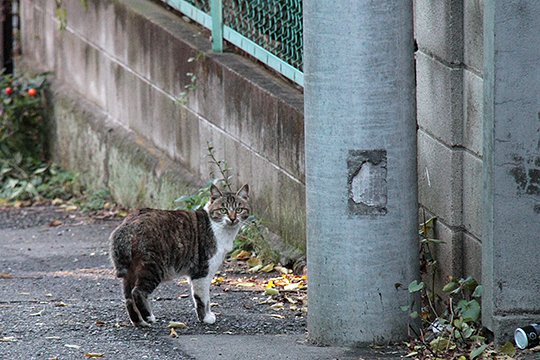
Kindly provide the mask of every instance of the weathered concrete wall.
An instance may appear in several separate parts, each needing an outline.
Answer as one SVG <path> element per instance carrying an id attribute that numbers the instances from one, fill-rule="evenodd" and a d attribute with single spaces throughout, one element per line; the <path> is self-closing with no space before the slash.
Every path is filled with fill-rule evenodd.
<path id="1" fill-rule="evenodd" d="M 447 276 L 473 276 L 480 281 L 481 268 L 482 154 L 483 81 L 482 77 L 483 55 L 483 0 L 459 0 L 445 1 L 415 0 L 415 36 L 418 44 L 417 61 L 417 87 L 418 151 L 419 201 L 428 216 L 437 216 L 436 236 L 446 243 L 436 247 L 441 269 L 440 280 L 444 282 Z"/>
<path id="2" fill-rule="evenodd" d="M 55 158 L 64 165 L 84 173 L 90 184 L 109 184 L 117 200 L 129 206 L 148 205 L 170 207 L 173 199 L 186 192 L 186 185 L 195 181 L 202 183 L 209 178 L 210 166 L 207 160 L 207 141 L 214 145 L 218 159 L 226 159 L 232 169 L 235 183 L 249 183 L 253 192 L 255 212 L 288 243 L 300 248 L 305 245 L 303 99 L 301 92 L 248 60 L 231 53 L 213 54 L 206 34 L 171 12 L 148 0 L 89 0 L 86 8 L 77 0 L 62 1 L 67 13 L 67 27 L 61 31 L 55 13 L 55 1 L 21 0 L 23 62 L 34 69 L 54 71 Z"/>

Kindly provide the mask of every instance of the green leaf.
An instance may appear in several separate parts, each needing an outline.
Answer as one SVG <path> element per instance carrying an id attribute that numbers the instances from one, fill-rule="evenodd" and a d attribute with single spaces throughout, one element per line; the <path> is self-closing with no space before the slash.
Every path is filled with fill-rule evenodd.
<path id="1" fill-rule="evenodd" d="M 473 360 L 482 354 L 487 347 L 489 345 L 485 344 L 478 347 L 476 348 L 471 351 L 470 356 L 470 360 Z"/>
<path id="2" fill-rule="evenodd" d="M 453 291 L 458 288 L 459 284 L 454 281 L 451 281 L 445 285 L 442 290 L 443 292 L 448 293 Z"/>
<path id="3" fill-rule="evenodd" d="M 513 344 L 509 341 L 498 348 L 498 352 L 509 356 L 512 357 L 514 357 L 516 353 L 516 349 Z"/>
<path id="4" fill-rule="evenodd" d="M 475 289 L 478 285 L 477 281 L 473 278 L 469 276 L 465 279 L 461 279 L 459 282 L 461 287 L 464 289 L 472 291 L 475 290 Z"/>
<path id="5" fill-rule="evenodd" d="M 476 298 L 480 298 L 482 296 L 483 292 L 484 289 L 482 285 L 478 285 L 475 289 L 472 295 L 472 297 Z"/>
<path id="6" fill-rule="evenodd" d="M 481 307 L 479 303 L 475 300 L 468 301 L 464 300 L 460 300 L 458 303 L 458 308 L 460 315 L 463 319 L 463 321 L 468 322 L 474 322 L 478 320 L 481 312 Z"/>
<path id="7" fill-rule="evenodd" d="M 404 305 L 406 306 L 402 306 L 400 307 L 401 311 L 406 312 L 408 312 L 410 310 L 410 306 L 408 305 Z"/>
<path id="8" fill-rule="evenodd" d="M 455 348 L 455 344 L 452 344 L 448 338 L 445 338 L 440 336 L 431 341 L 429 345 L 430 345 L 431 350 L 438 352 L 445 351 L 446 349 Z"/>
<path id="9" fill-rule="evenodd" d="M 422 282 L 418 283 L 416 279 L 409 284 L 408 289 L 409 293 L 415 293 L 421 291 L 423 288 L 424 290 L 425 284 Z"/>

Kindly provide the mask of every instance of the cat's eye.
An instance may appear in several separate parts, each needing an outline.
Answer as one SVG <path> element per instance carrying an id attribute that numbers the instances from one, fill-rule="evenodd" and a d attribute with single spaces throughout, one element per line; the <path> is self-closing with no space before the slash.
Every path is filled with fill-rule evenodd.
<path id="1" fill-rule="evenodd" d="M 227 214 L 228 212 L 229 211 L 225 208 L 221 208 L 220 211 L 221 214 Z"/>
<path id="2" fill-rule="evenodd" d="M 239 208 L 241 207 L 235 209 L 236 213 L 240 214 L 246 211 L 246 209 L 244 208 Z"/>

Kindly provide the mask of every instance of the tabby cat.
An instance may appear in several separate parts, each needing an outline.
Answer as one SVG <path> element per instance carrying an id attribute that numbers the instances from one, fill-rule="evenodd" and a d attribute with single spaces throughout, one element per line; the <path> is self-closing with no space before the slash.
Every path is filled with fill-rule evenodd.
<path id="1" fill-rule="evenodd" d="M 129 216 L 110 234 L 111 248 L 110 255 L 118 277 L 123 279 L 123 288 L 126 309 L 134 326 L 147 326 L 155 321 L 148 298 L 161 282 L 183 275 L 187 276 L 190 282 L 193 301 L 199 321 L 212 324 L 216 321 L 215 314 L 211 312 L 210 305 L 209 290 L 212 278 L 223 261 L 225 256 L 232 248 L 234 240 L 242 224 L 250 214 L 248 185 L 244 185 L 237 193 L 222 192 L 212 184 L 210 199 L 203 210 L 192 211 L 182 210 L 173 211 L 153 209 L 140 209 Z"/>

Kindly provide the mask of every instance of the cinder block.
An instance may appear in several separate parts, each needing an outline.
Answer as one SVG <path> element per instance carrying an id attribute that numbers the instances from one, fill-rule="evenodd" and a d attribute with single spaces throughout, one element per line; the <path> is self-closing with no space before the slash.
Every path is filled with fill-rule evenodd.
<path id="1" fill-rule="evenodd" d="M 436 137 L 443 142 L 450 146 L 458 145 L 462 144 L 463 122 L 463 80 L 462 69 L 448 67 L 435 59 L 418 51 L 416 59 L 417 85 L 417 119 L 419 126 Z"/>
<path id="2" fill-rule="evenodd" d="M 463 44 L 462 40 L 463 24 L 463 0 L 438 1 L 426 0 L 415 0 L 415 37 L 420 50 L 433 54 L 449 63 L 458 64 L 462 62 Z"/>
<path id="3" fill-rule="evenodd" d="M 468 70 L 463 70 L 463 146 L 471 151 L 478 156 L 482 156 L 483 132 L 483 79 Z"/>
<path id="4" fill-rule="evenodd" d="M 463 275 L 462 269 L 463 265 L 462 253 L 463 249 L 463 231 L 459 228 L 449 226 L 441 219 L 422 206 L 419 209 L 419 214 L 418 218 L 420 224 L 433 217 L 437 218 L 434 222 L 435 226 L 432 233 L 427 236 L 444 242 L 437 244 L 429 244 L 429 250 L 438 262 L 435 281 L 439 292 L 444 284 L 448 282 L 449 277 L 459 277 Z M 431 280 L 430 278 L 425 280 Z"/>
<path id="5" fill-rule="evenodd" d="M 420 129 L 418 132 L 418 184 L 419 202 L 443 221 L 450 226 L 458 227 L 462 225 L 462 151 L 453 150 Z"/>
<path id="6" fill-rule="evenodd" d="M 483 70 L 483 20 L 484 0 L 463 0 L 464 7 L 463 12 L 463 20 L 464 62 L 469 67 L 473 68 L 480 74 Z"/>
<path id="7" fill-rule="evenodd" d="M 464 231 L 463 236 L 463 276 L 471 276 L 475 278 L 480 283 L 482 279 L 482 245 L 479 239 L 472 235 Z"/>
<path id="8" fill-rule="evenodd" d="M 478 238 L 481 238 L 482 230 L 482 203 L 483 199 L 482 195 L 483 191 L 482 176 L 482 160 L 479 158 L 467 152 L 463 152 L 463 225 L 467 231 L 468 231 Z"/>

